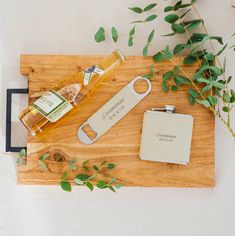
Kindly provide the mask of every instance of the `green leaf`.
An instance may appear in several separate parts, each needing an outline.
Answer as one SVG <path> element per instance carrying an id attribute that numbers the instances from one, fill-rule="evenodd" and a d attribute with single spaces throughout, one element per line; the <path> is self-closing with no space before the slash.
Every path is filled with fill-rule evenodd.
<path id="1" fill-rule="evenodd" d="M 94 188 L 92 183 L 88 182 L 86 182 L 86 185 L 92 192 Z"/>
<path id="2" fill-rule="evenodd" d="M 147 41 L 147 45 L 143 48 L 143 56 L 147 56 L 148 52 L 149 45 L 153 39 L 155 30 L 152 30 L 148 37 Z"/>
<path id="3" fill-rule="evenodd" d="M 166 92 L 169 92 L 169 87 L 166 83 L 166 81 L 162 81 L 162 90 L 163 88 L 164 92 L 168 93 Z"/>
<path id="4" fill-rule="evenodd" d="M 122 187 L 122 184 L 117 184 L 116 186 L 115 184 L 115 189 L 118 189 Z"/>
<path id="5" fill-rule="evenodd" d="M 112 178 L 108 183 L 109 185 L 113 184 L 116 180 L 116 178 Z"/>
<path id="6" fill-rule="evenodd" d="M 193 4 L 187 3 L 189 4 L 182 4 L 182 1 L 179 1 L 175 4 L 174 9 L 176 11 L 180 9 L 185 8 L 186 8 L 192 5 Z"/>
<path id="7" fill-rule="evenodd" d="M 193 43 L 197 43 L 202 42 L 202 41 L 207 35 L 208 34 L 198 33 L 193 33 L 187 43 L 188 44 L 190 44 L 192 42 Z"/>
<path id="8" fill-rule="evenodd" d="M 82 163 L 82 167 L 83 166 L 87 165 L 90 160 L 86 160 Z"/>
<path id="9" fill-rule="evenodd" d="M 107 169 L 111 169 L 115 168 L 116 165 L 112 163 L 109 163 L 107 167 L 109 168 Z"/>
<path id="10" fill-rule="evenodd" d="M 154 64 L 151 64 L 149 68 L 149 69 L 153 75 L 155 73 Z"/>
<path id="11" fill-rule="evenodd" d="M 172 36 L 176 34 L 177 33 L 173 32 L 168 34 L 162 35 L 161 36 L 165 37 Z"/>
<path id="12" fill-rule="evenodd" d="M 159 52 L 153 56 L 153 60 L 156 62 L 160 62 L 164 60 L 165 59 L 165 55 L 161 52 Z"/>
<path id="13" fill-rule="evenodd" d="M 99 169 L 97 165 L 93 165 L 94 170 L 99 171 Z"/>
<path id="14" fill-rule="evenodd" d="M 170 51 L 169 45 L 168 47 L 167 45 L 164 51 L 165 55 L 165 57 L 168 59 L 172 58 L 173 55 L 172 54 Z"/>
<path id="15" fill-rule="evenodd" d="M 155 31 L 156 30 L 152 30 L 148 37 L 148 41 L 147 39 L 148 43 L 151 43 L 153 39 Z"/>
<path id="16" fill-rule="evenodd" d="M 174 66 L 173 72 L 175 76 L 176 75 L 177 75 L 180 70 L 178 66 Z"/>
<path id="17" fill-rule="evenodd" d="M 194 98 L 191 94 L 190 96 L 189 94 L 188 99 L 191 105 L 194 105 L 196 102 L 195 96 Z"/>
<path id="18" fill-rule="evenodd" d="M 47 153 L 44 154 L 39 157 L 39 160 L 46 160 L 49 156 L 49 154 Z"/>
<path id="19" fill-rule="evenodd" d="M 196 20 L 190 21 L 190 23 L 187 27 L 187 30 L 190 32 L 195 29 L 201 24 L 203 24 L 203 20 L 200 19 Z"/>
<path id="20" fill-rule="evenodd" d="M 213 96 L 210 96 L 210 94 L 207 98 L 207 99 L 213 107 L 214 106 L 218 103 L 216 102 L 218 102 L 217 97 Z"/>
<path id="21" fill-rule="evenodd" d="M 114 42 L 117 42 L 118 38 L 118 33 L 116 28 L 114 27 L 113 26 L 111 30 L 112 36 L 112 38 Z"/>
<path id="22" fill-rule="evenodd" d="M 230 102 L 231 103 L 235 102 L 235 91 L 231 89 L 230 91 L 231 95 Z"/>
<path id="23" fill-rule="evenodd" d="M 147 56 L 148 52 L 148 49 L 149 45 L 147 44 L 143 49 L 143 56 Z"/>
<path id="24" fill-rule="evenodd" d="M 116 192 L 114 188 L 110 185 L 108 185 L 108 187 L 111 191 Z"/>
<path id="25" fill-rule="evenodd" d="M 194 55 L 192 56 L 197 56 L 201 59 L 202 59 L 206 56 L 204 55 L 208 55 L 206 51 L 206 49 L 205 49 L 203 50 L 202 50 L 194 52 Z M 192 50 L 193 50 L 193 49 L 192 48 Z"/>
<path id="26" fill-rule="evenodd" d="M 171 26 L 172 30 L 176 33 L 180 34 L 185 33 L 185 28 L 180 24 L 173 23 Z"/>
<path id="27" fill-rule="evenodd" d="M 82 164 L 82 168 L 86 170 L 87 172 L 89 169 L 87 165 L 90 160 L 85 160 Z"/>
<path id="28" fill-rule="evenodd" d="M 84 181 L 79 180 L 81 179 L 75 178 L 74 181 L 77 185 L 83 185 L 84 183 Z"/>
<path id="29" fill-rule="evenodd" d="M 144 22 L 148 22 L 152 21 L 157 18 L 157 15 L 151 15 L 147 17 L 144 21 Z"/>
<path id="30" fill-rule="evenodd" d="M 165 6 L 164 12 L 167 12 L 175 10 L 174 9 L 174 7 L 172 6 L 167 6 L 166 8 Z"/>
<path id="31" fill-rule="evenodd" d="M 186 44 L 177 44 L 174 49 L 173 53 L 176 54 L 180 53 L 182 51 L 187 47 L 190 47 Z"/>
<path id="32" fill-rule="evenodd" d="M 210 84 L 202 88 L 202 93 L 205 93 L 212 89 L 212 84 Z"/>
<path id="33" fill-rule="evenodd" d="M 105 40 L 105 31 L 103 27 L 100 27 L 98 31 L 96 33 L 94 37 L 96 42 L 101 42 Z"/>
<path id="34" fill-rule="evenodd" d="M 17 162 L 17 166 L 18 165 L 26 164 L 26 158 L 17 157 L 16 164 Z"/>
<path id="35" fill-rule="evenodd" d="M 204 78 L 200 78 L 200 77 L 195 80 L 199 83 L 205 83 L 209 84 L 212 82 L 209 80 Z"/>
<path id="36" fill-rule="evenodd" d="M 134 12 L 139 14 L 143 12 L 143 10 L 139 7 L 130 7 L 132 8 L 127 8 L 130 10 Z"/>
<path id="37" fill-rule="evenodd" d="M 170 79 L 173 75 L 173 71 L 169 71 L 163 74 L 163 80 L 166 81 Z"/>
<path id="38" fill-rule="evenodd" d="M 224 58 L 223 64 L 222 73 L 225 73 L 226 69 L 227 62 L 226 59 L 226 55 Z"/>
<path id="39" fill-rule="evenodd" d="M 143 21 L 142 20 L 139 20 L 131 22 L 131 24 L 139 23 L 143 23 Z"/>
<path id="40" fill-rule="evenodd" d="M 207 53 L 209 54 L 202 56 L 209 61 L 214 61 L 215 59 L 215 57 L 213 53 Z"/>
<path id="41" fill-rule="evenodd" d="M 171 91 L 177 91 L 178 89 L 178 87 L 174 85 L 171 87 Z"/>
<path id="42" fill-rule="evenodd" d="M 106 159 L 105 161 L 103 161 L 100 165 L 101 167 L 106 165 L 107 163 Z"/>
<path id="43" fill-rule="evenodd" d="M 226 44 L 222 47 L 221 51 L 220 49 L 219 52 L 215 55 L 219 56 L 223 53 L 226 48 L 227 48 L 228 44 Z"/>
<path id="44" fill-rule="evenodd" d="M 128 45 L 129 47 L 133 46 L 133 37 L 130 37 L 128 41 Z"/>
<path id="45" fill-rule="evenodd" d="M 226 103 L 230 103 L 230 97 L 229 93 L 225 92 L 224 93 L 222 97 L 222 100 Z"/>
<path id="46" fill-rule="evenodd" d="M 149 68 L 149 69 L 151 73 L 144 75 L 143 77 L 150 79 L 153 78 L 153 77 L 155 73 L 154 64 L 152 64 Z"/>
<path id="47" fill-rule="evenodd" d="M 216 81 L 212 81 L 212 82 L 213 87 L 220 88 L 218 89 L 223 89 L 225 86 L 221 83 Z"/>
<path id="48" fill-rule="evenodd" d="M 193 89 L 189 89 L 188 92 L 192 97 L 196 98 L 200 96 L 200 94 Z"/>
<path id="49" fill-rule="evenodd" d="M 96 173 L 92 175 L 86 180 L 91 180 L 95 178 L 98 174 Z"/>
<path id="50" fill-rule="evenodd" d="M 71 192 L 72 188 L 71 189 L 71 184 L 67 181 L 61 181 L 60 184 L 61 188 L 65 191 Z"/>
<path id="51" fill-rule="evenodd" d="M 206 41 L 210 40 L 214 40 L 218 41 L 218 44 L 219 42 L 222 46 L 223 45 L 223 41 L 222 37 L 216 36 L 211 36 L 207 35 L 203 38 L 202 43 L 203 45 Z"/>
<path id="52" fill-rule="evenodd" d="M 18 155 L 20 158 L 25 157 L 26 157 L 26 150 L 25 149 L 21 149 L 18 154 Z"/>
<path id="53" fill-rule="evenodd" d="M 72 170 L 76 170 L 77 168 L 77 166 L 75 164 L 76 160 L 72 159 L 74 160 L 69 160 L 69 168 Z"/>
<path id="54" fill-rule="evenodd" d="M 144 12 L 148 11 L 154 8 L 157 4 L 158 3 L 152 3 L 150 4 L 143 9 Z"/>
<path id="55" fill-rule="evenodd" d="M 192 64 L 197 60 L 195 56 L 194 56 L 188 55 L 190 56 L 185 57 L 183 61 L 183 63 L 188 65 L 191 64 Z"/>
<path id="56" fill-rule="evenodd" d="M 176 77 L 175 75 L 175 79 L 182 84 L 190 85 L 191 83 L 191 81 L 187 78 L 186 77 L 177 75 Z"/>
<path id="57" fill-rule="evenodd" d="M 107 188 L 107 184 L 104 180 L 100 180 L 100 182 L 99 180 L 96 186 L 101 189 Z"/>
<path id="58" fill-rule="evenodd" d="M 227 82 L 227 84 L 231 82 L 232 76 L 229 76 L 225 81 L 221 80 L 219 82 L 226 84 Z"/>
<path id="59" fill-rule="evenodd" d="M 88 175 L 84 174 L 78 174 L 78 176 L 77 174 L 75 178 L 82 180 L 80 181 L 85 181 L 90 177 Z"/>
<path id="60" fill-rule="evenodd" d="M 166 22 L 170 23 L 171 23 L 171 24 L 176 22 L 179 18 L 179 16 L 175 14 L 171 14 L 167 15 L 164 19 Z"/>
<path id="61" fill-rule="evenodd" d="M 199 99 L 195 100 L 200 104 L 201 104 L 208 108 L 211 106 L 209 101 L 207 100 L 197 100 Z"/>
<path id="62" fill-rule="evenodd" d="M 66 172 L 64 173 L 63 173 L 60 179 L 62 181 L 66 179 L 67 177 L 67 172 Z"/>
<path id="63" fill-rule="evenodd" d="M 39 165 L 41 170 L 44 171 L 47 169 L 46 165 L 43 161 L 39 160 L 38 161 Z"/>
<path id="64" fill-rule="evenodd" d="M 216 88 L 215 90 L 215 95 L 219 98 L 221 98 L 222 97 L 220 91 L 219 92 Z"/>
<path id="65" fill-rule="evenodd" d="M 180 9 L 181 4 L 182 6 L 182 1 L 179 1 L 175 4 L 174 9 L 176 12 L 179 8 Z"/>
<path id="66" fill-rule="evenodd" d="M 202 73 L 204 73 L 204 71 L 208 70 L 212 72 L 218 76 L 222 74 L 222 72 L 220 68 L 216 66 L 213 66 L 205 65 L 201 67 L 198 71 L 195 76 L 195 78 L 197 78 L 201 77 Z"/>
<path id="67" fill-rule="evenodd" d="M 225 106 L 224 105 L 222 109 L 224 112 L 228 112 L 229 110 L 229 108 Z"/>
<path id="68" fill-rule="evenodd" d="M 133 36 L 135 33 L 136 26 L 134 26 L 129 32 L 129 36 Z"/>
<path id="69" fill-rule="evenodd" d="M 146 78 L 149 79 L 153 78 L 153 74 L 146 74 L 142 76 Z"/>

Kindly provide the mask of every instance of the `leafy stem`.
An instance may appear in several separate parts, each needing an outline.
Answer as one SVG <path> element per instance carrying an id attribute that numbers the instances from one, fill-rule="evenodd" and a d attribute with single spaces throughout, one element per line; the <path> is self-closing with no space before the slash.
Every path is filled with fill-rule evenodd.
<path id="1" fill-rule="evenodd" d="M 182 67 L 178 64 L 177 63 L 174 59 L 170 58 L 168 58 L 170 62 L 171 62 L 189 79 L 192 85 L 200 95 L 203 100 L 205 100 L 205 98 L 198 87 L 197 86 L 191 78 Z M 214 112 L 213 106 L 212 108 L 211 106 L 206 108 L 209 109 L 209 110 Z M 167 54 L 163 51 L 158 51 L 165 56 L 167 56 Z"/>
<path id="2" fill-rule="evenodd" d="M 60 185 L 63 190 L 69 192 L 73 190 L 71 184 L 75 184 L 81 186 L 86 186 L 89 190 L 93 191 L 94 187 L 94 180 L 97 184 L 96 185 L 97 188 L 104 189 L 106 188 L 114 192 L 122 186 L 121 184 L 116 184 L 116 178 L 111 177 L 109 181 L 104 180 L 97 177 L 101 174 L 106 177 L 105 173 L 108 169 L 109 172 L 117 166 L 113 163 L 108 163 L 107 161 L 103 161 L 98 164 L 93 164 L 93 166 L 89 165 L 89 160 L 84 161 L 79 167 L 76 159 L 71 159 L 67 161 L 62 160 L 63 155 L 59 153 L 54 154 L 60 156 L 57 160 L 53 160 L 49 153 L 43 153 L 37 160 L 39 166 L 42 171 L 50 171 L 48 164 L 52 163 L 55 164 L 67 164 L 69 169 L 61 175 L 60 180 Z M 25 149 L 22 149 L 18 154 L 17 164 L 23 164 L 26 162 L 26 158 L 27 154 Z"/>
<path id="3" fill-rule="evenodd" d="M 174 6 L 167 6 L 164 11 L 167 12 L 174 11 L 173 13 L 169 14 L 164 18 L 166 22 L 170 23 L 173 32 L 164 36 L 172 36 L 176 34 L 185 34 L 188 39 L 187 43 L 177 44 L 174 50 L 174 54 L 178 54 L 185 49 L 189 49 L 189 54 L 184 59 L 184 64 L 192 64 L 197 61 L 198 66 L 197 70 L 192 78 L 185 72 L 183 68 L 174 61 L 173 56 L 168 45 L 165 50 L 161 51 L 154 55 L 154 61 L 161 61 L 166 59 L 172 62 L 176 69 L 176 66 L 186 78 L 179 75 L 171 71 L 166 72 L 163 76 L 162 86 L 166 93 L 169 91 L 168 84 L 170 79 L 173 77 L 177 88 L 176 90 L 174 85 L 171 90 L 176 91 L 181 85 L 190 85 L 196 90 L 188 89 L 189 96 L 189 100 L 192 105 L 196 103 L 202 104 L 216 116 L 220 118 L 234 137 L 234 132 L 231 126 L 231 120 L 230 116 L 233 105 L 232 105 L 235 101 L 235 92 L 231 89 L 229 89 L 228 84 L 232 76 L 226 77 L 225 70 L 226 60 L 224 61 L 224 65 L 222 66 L 218 56 L 222 54 L 228 45 L 228 42 L 224 45 L 221 37 L 215 36 L 209 36 L 208 32 L 200 15 L 194 5 L 197 0 L 192 0 L 184 5 L 182 1 L 178 1 Z M 183 18 L 192 8 L 199 19 L 194 19 L 185 21 Z M 223 46 L 217 54 L 211 40 L 215 40 Z M 227 120 L 224 119 L 220 111 L 220 100 L 223 104 L 222 111 L 227 114 Z M 212 52 L 208 52 L 204 47 L 204 43 L 209 41 Z M 176 11 L 190 7 L 191 9 L 185 11 L 183 15 L 179 16 Z M 199 27 L 201 24 L 205 33 L 195 33 L 195 29 Z M 235 48 L 233 45 L 231 48 Z M 221 76 L 223 79 L 219 79 Z"/>
<path id="4" fill-rule="evenodd" d="M 228 104 L 228 109 L 227 122 L 225 121 L 219 112 L 219 117 L 223 123 L 227 126 L 228 129 L 231 133 L 234 138 L 235 138 L 235 134 L 233 130 L 230 125 L 231 125 L 230 118 L 230 114 L 233 107 L 232 105 L 232 108 L 229 102 Z M 211 40 L 209 40 L 210 45 L 212 50 L 213 51 L 215 56 L 215 60 L 216 60 L 221 70 L 223 70 L 223 68 L 218 56 L 216 52 L 213 44 Z M 227 82 L 228 81 L 225 75 L 225 71 L 223 71 L 222 75 L 225 82 L 225 88 L 227 92 L 228 94 L 229 92 L 229 90 Z M 200 19 L 201 17 L 193 2 L 192 7 L 193 9 L 196 14 Z M 203 23 L 203 28 L 206 34 L 209 35 L 208 31 L 205 25 Z M 222 100 L 222 101 L 225 107 L 226 105 L 223 99 Z M 219 106 L 218 105 L 218 109 L 219 111 Z"/>

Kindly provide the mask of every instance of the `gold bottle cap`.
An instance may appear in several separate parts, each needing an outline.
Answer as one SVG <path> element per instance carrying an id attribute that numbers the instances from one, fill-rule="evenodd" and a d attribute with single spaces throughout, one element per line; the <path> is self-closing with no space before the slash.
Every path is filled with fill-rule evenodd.
<path id="1" fill-rule="evenodd" d="M 125 57 L 123 53 L 118 49 L 117 48 L 114 52 L 118 54 L 118 56 L 122 59 L 120 60 L 125 61 Z"/>

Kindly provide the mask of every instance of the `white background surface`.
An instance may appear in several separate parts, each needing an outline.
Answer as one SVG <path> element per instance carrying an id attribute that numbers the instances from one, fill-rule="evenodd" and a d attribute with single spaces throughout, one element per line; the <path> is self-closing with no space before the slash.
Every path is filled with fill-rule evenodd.
<path id="1" fill-rule="evenodd" d="M 151 1 L 111 0 L 102 0 L 98 1 L 88 0 L 0 0 L 0 41 L 1 115 L 1 137 L 0 180 L 0 236 L 35 236 L 39 235 L 48 236 L 60 235 L 77 236 L 110 235 L 114 236 L 125 235 L 151 235 L 198 236 L 205 235 L 218 236 L 222 235 L 226 236 L 235 235 L 235 142 L 221 123 L 216 122 L 216 187 L 209 189 L 139 188 L 123 188 L 116 194 L 109 192 L 97 190 L 91 193 L 85 188 L 75 188 L 72 193 L 63 192 L 56 186 L 28 186 L 16 185 L 15 159 L 4 153 L 5 127 L 5 88 L 27 87 L 26 79 L 19 74 L 19 56 L 24 53 L 41 54 L 47 53 L 54 54 L 107 54 L 117 47 L 127 54 L 141 54 L 141 49 L 147 37 L 140 37 L 155 27 L 159 35 L 169 32 L 168 26 L 159 20 L 157 24 L 151 23 L 138 32 L 139 40 L 132 49 L 128 49 L 126 32 L 129 28 L 128 22 L 135 19 L 134 14 L 130 13 L 126 8 L 137 3 L 144 6 Z M 235 10 L 230 7 L 232 0 L 199 0 L 198 7 L 199 11 L 203 17 L 210 33 L 224 36 L 226 40 L 234 32 Z M 110 29 L 115 24 L 123 34 L 119 42 L 116 46 L 109 39 L 107 43 L 97 45 L 93 40 L 93 34 L 101 24 Z M 156 51 L 155 45 L 160 48 L 171 40 L 158 37 L 154 42 L 151 52 Z M 235 65 L 234 58 L 231 53 L 228 57 L 228 70 L 235 76 Z M 161 11 L 157 10 L 158 14 L 162 15 Z M 235 124 L 235 115 L 233 119 Z"/>

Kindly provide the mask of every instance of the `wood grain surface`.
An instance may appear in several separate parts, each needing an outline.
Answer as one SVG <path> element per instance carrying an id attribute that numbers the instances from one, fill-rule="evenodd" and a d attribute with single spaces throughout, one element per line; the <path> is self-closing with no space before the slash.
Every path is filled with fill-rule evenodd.
<path id="1" fill-rule="evenodd" d="M 62 162 L 54 162 L 49 160 L 47 163 L 48 167 L 48 171 L 41 171 L 38 164 L 38 157 L 45 152 L 49 152 L 52 156 L 56 153 L 62 153 L 67 160 L 72 159 L 77 159 L 78 165 L 89 158 L 91 165 L 106 160 L 116 164 L 116 168 L 111 171 L 105 171 L 101 173 L 106 180 L 110 179 L 114 175 L 121 184 L 128 186 L 153 186 L 176 187 L 209 187 L 214 186 L 214 169 L 215 165 L 214 154 L 214 119 L 213 115 L 200 105 L 191 106 L 188 101 L 186 93 L 184 90 L 166 93 L 161 90 L 161 75 L 174 66 L 169 62 L 163 62 L 154 65 L 158 75 L 152 81 L 152 89 L 151 94 L 142 101 L 129 113 L 95 143 L 91 145 L 85 145 L 80 142 L 77 137 L 77 129 L 106 102 L 130 81 L 137 76 L 148 73 L 148 68 L 152 63 L 152 59 L 135 56 L 129 56 L 123 64 L 100 85 L 93 96 L 85 103 L 69 115 L 64 120 L 57 123 L 51 129 L 47 130 L 37 137 L 28 137 L 27 150 L 28 154 L 26 166 L 18 166 L 18 183 L 25 184 L 58 184 L 61 174 L 68 169 L 68 165 Z M 171 104 L 176 105 L 178 113 L 191 114 L 194 118 L 193 138 L 192 142 L 190 162 L 187 166 L 147 161 L 140 160 L 139 155 L 140 142 L 143 114 L 144 111 L 155 107 L 162 107 L 166 104 Z M 28 76 L 29 92 L 29 102 L 31 102 L 36 93 L 45 91 L 52 88 L 55 82 L 75 72 L 79 67 L 86 68 L 91 65 L 96 64 L 104 57 L 100 56 L 75 56 L 53 55 L 22 55 L 20 67 L 22 74 Z M 196 66 L 184 66 L 185 71 L 190 75 L 196 70 Z M 182 58 L 178 57 L 173 60 L 182 65 Z M 68 176 L 72 180 L 74 173 Z"/>

